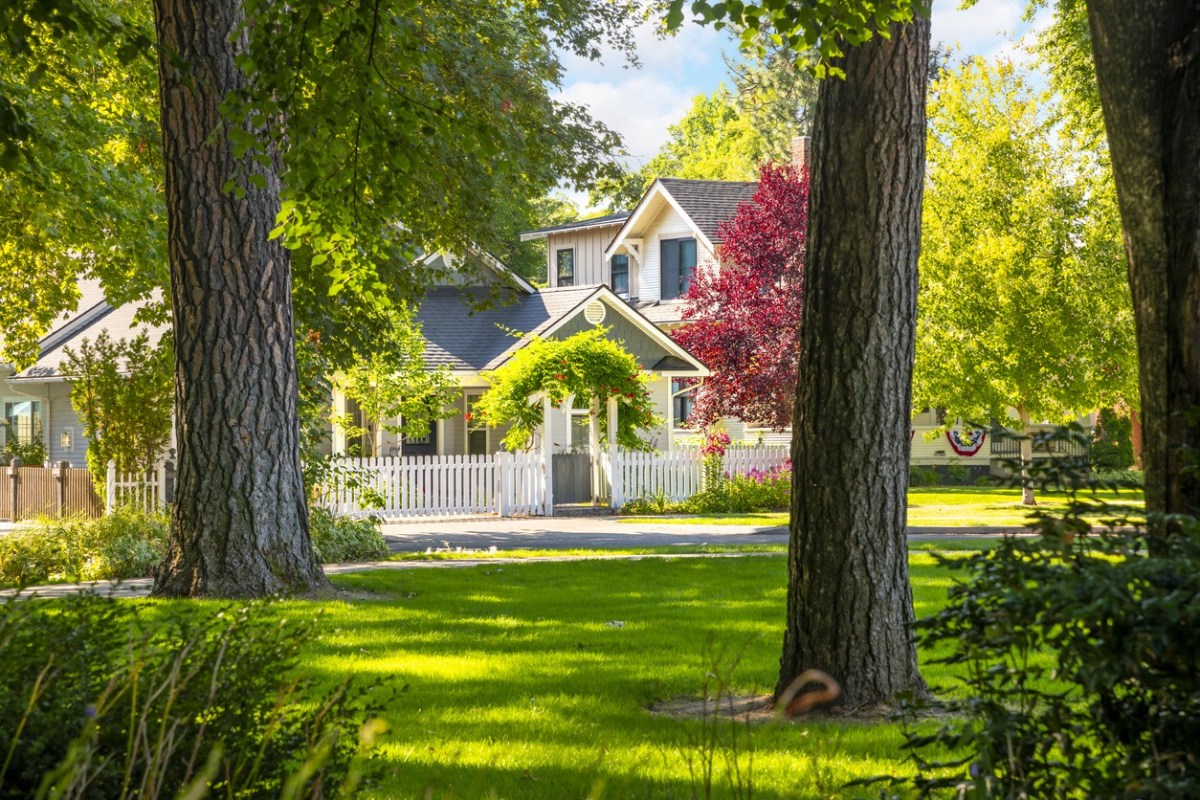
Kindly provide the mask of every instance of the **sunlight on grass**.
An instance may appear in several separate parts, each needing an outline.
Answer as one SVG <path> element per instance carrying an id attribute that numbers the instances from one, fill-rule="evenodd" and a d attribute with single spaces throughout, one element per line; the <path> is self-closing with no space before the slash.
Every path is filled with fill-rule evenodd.
<path id="1" fill-rule="evenodd" d="M 1023 527 L 1027 525 L 1030 508 L 1022 505 L 1020 489 L 1008 487 L 933 487 L 911 489 L 908 494 L 908 525 L 918 527 L 967 527 L 980 526 Z M 620 522 L 632 524 L 709 525 L 748 525 L 764 527 L 788 525 L 788 514 L 784 512 L 750 514 L 725 514 L 621 517 Z M 1131 490 L 1080 493 L 1080 498 L 1101 501 L 1136 511 L 1144 506 L 1141 490 Z M 1039 511 L 1062 511 L 1066 506 L 1066 495 L 1060 492 L 1037 492 Z"/>
<path id="2" fill-rule="evenodd" d="M 334 584 L 370 600 L 286 603 L 283 613 L 323 611 L 320 635 L 306 645 L 301 668 L 330 684 L 352 674 L 370 683 L 391 677 L 392 691 L 380 685 L 372 694 L 383 703 L 392 732 L 380 752 L 385 767 L 382 782 L 369 795 L 378 798 L 575 797 L 690 797 L 693 784 L 688 762 L 696 763 L 699 722 L 653 716 L 646 708 L 658 700 L 697 696 L 704 678 L 706 641 L 744 652 L 734 678 L 737 694 L 766 695 L 775 682 L 786 597 L 786 558 L 766 556 L 753 558 L 546 562 L 440 570 L 378 571 L 338 575 Z M 791 725 L 759 725 L 754 727 L 753 793 L 760 798 L 855 797 L 841 787 L 850 779 L 904 769 L 898 728 L 891 724 L 810 722 Z M 914 599 L 921 614 L 941 606 L 952 577 L 928 549 L 911 554 Z M 952 677 L 943 668 L 926 668 L 927 678 L 937 685 Z M 962 556 L 962 551 L 943 547 L 935 552 Z"/>

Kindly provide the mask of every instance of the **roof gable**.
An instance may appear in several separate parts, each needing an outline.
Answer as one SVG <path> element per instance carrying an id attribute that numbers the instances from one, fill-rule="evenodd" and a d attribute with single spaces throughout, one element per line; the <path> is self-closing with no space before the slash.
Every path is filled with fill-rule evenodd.
<path id="1" fill-rule="evenodd" d="M 741 204 L 752 201 L 758 187 L 758 182 L 715 181 L 662 178 L 660 182 L 682 210 L 714 245 L 721 241 L 718 231 L 721 224 L 734 216 Z"/>

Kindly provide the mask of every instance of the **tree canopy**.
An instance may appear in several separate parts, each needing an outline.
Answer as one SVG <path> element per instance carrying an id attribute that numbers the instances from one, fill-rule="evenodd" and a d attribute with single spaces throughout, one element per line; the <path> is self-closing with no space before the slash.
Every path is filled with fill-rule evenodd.
<path id="1" fill-rule="evenodd" d="M 1091 409 L 1134 398 L 1136 365 L 1132 312 L 1114 192 L 1105 161 L 1081 146 L 1057 100 L 1034 91 L 1012 63 L 990 64 L 978 58 L 955 70 L 945 71 L 933 87 L 928 143 L 929 163 L 925 200 L 914 405 L 947 408 L 950 416 L 979 421 L 1005 418 L 1011 406 L 1035 420 L 1065 421 Z"/>
<path id="2" fill-rule="evenodd" d="M 786 50 L 776 49 L 758 54 L 745 62 L 729 61 L 733 89 L 721 85 L 709 95 L 698 94 L 679 123 L 669 126 L 669 138 L 657 154 L 642 167 L 617 177 L 601 179 L 591 197 L 593 204 L 606 203 L 612 209 L 632 207 L 655 179 L 662 176 L 714 180 L 756 180 L 761 162 L 789 160 L 792 138 L 808 133 L 809 117 L 816 90 L 812 75 L 794 68 L 794 56 Z"/>

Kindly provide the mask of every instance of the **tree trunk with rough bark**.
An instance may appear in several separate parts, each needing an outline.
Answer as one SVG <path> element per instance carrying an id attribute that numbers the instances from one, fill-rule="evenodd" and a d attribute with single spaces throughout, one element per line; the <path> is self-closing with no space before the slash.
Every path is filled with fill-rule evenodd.
<path id="1" fill-rule="evenodd" d="M 925 107 L 930 27 L 926 18 L 907 25 L 893 27 L 891 39 L 876 38 L 848 50 L 841 63 L 847 79 L 827 79 L 821 83 L 815 112 L 811 195 L 799 372 L 792 451 L 794 467 L 790 536 L 787 622 L 777 694 L 806 669 L 829 673 L 843 688 L 838 704 L 853 709 L 889 704 L 904 692 L 925 693 L 909 628 L 914 620 L 905 534 L 920 221 L 925 155 Z"/>
<path id="2" fill-rule="evenodd" d="M 1117 0 L 1087 0 L 1097 75 L 1124 229 L 1137 332 L 1140 373 L 1142 447 L 1147 511 L 1200 514 L 1200 472 L 1189 469 L 1200 453 L 1200 155 L 1200 4 L 1194 0 L 1142 0 L 1136 4 Z"/>
<path id="3" fill-rule="evenodd" d="M 168 217 L 168 240 L 175 339 L 176 421 L 178 432 L 178 472 L 169 551 L 155 583 L 155 594 L 162 596 L 261 596 L 284 591 L 305 591 L 328 584 L 312 552 L 299 456 L 298 383 L 294 350 L 289 257 L 278 241 L 267 242 L 279 205 L 279 180 L 275 170 L 234 156 L 219 107 L 223 98 L 246 81 L 234 62 L 237 30 L 244 17 L 240 0 L 155 0 Z M 242 199 L 223 189 L 240 172 L 265 178 L 260 188 L 247 184 Z"/>

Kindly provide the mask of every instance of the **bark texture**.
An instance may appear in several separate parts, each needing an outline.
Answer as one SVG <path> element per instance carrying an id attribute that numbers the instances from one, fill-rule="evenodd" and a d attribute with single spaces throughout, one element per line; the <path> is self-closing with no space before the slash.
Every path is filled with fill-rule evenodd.
<path id="1" fill-rule="evenodd" d="M 261 596 L 282 591 L 304 591 L 327 583 L 311 549 L 299 454 L 298 383 L 294 353 L 289 256 L 279 243 L 266 241 L 279 207 L 279 180 L 274 170 L 234 156 L 219 109 L 222 99 L 246 80 L 234 63 L 236 35 L 244 16 L 240 0 L 156 0 L 169 236 L 169 254 L 174 323 L 178 475 L 169 552 L 154 586 L 159 596 Z M 264 188 L 249 187 L 241 199 L 223 189 L 240 171 L 265 177 Z"/>
<path id="2" fill-rule="evenodd" d="M 791 520 L 787 622 L 777 695 L 802 671 L 815 668 L 833 676 L 843 687 L 839 703 L 850 709 L 890 703 L 903 692 L 925 693 L 909 628 L 914 619 L 908 571 L 905 527 L 921 205 L 925 155 L 925 106 L 930 27 L 925 18 L 893 28 L 891 40 L 877 38 L 848 51 L 842 63 L 847 79 L 827 79 L 821 84 L 815 109 L 810 212 L 799 374 L 792 452 L 794 467 Z"/>
<path id="3" fill-rule="evenodd" d="M 1200 510 L 1200 473 L 1188 469 L 1200 452 L 1200 59 L 1200 4 L 1194 0 L 1087 0 L 1097 74 L 1122 217 L 1137 331 L 1140 368 L 1142 451 L 1147 511 L 1197 514 Z"/>

